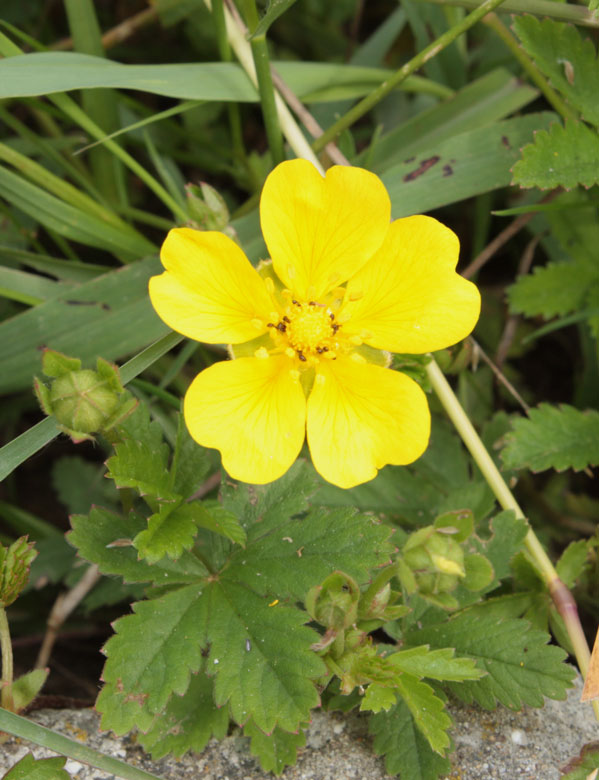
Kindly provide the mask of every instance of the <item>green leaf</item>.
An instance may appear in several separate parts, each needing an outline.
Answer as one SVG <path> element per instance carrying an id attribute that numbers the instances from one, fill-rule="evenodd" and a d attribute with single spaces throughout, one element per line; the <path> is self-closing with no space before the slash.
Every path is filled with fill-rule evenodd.
<path id="1" fill-rule="evenodd" d="M 584 119 L 599 126 L 599 109 L 596 86 L 599 81 L 599 64 L 594 46 L 590 38 L 581 39 L 580 33 L 574 26 L 547 19 L 540 20 L 529 14 L 515 16 L 513 26 L 524 47 L 544 74 L 553 84 L 581 114 Z"/>
<path id="2" fill-rule="evenodd" d="M 220 535 L 241 546 L 245 546 L 247 535 L 236 516 L 216 502 L 205 502 L 201 505 L 202 511 L 198 511 L 197 523 L 198 527 L 202 527 Z"/>
<path id="3" fill-rule="evenodd" d="M 173 501 L 180 497 L 172 490 L 170 474 L 167 467 L 170 454 L 170 448 L 164 443 L 150 449 L 145 442 L 128 439 L 115 445 L 115 454 L 107 460 L 106 464 L 108 468 L 107 477 L 113 479 L 118 488 L 128 487 L 136 489 L 141 496 L 148 495 L 159 499 Z"/>
<path id="4" fill-rule="evenodd" d="M 518 709 L 524 704 L 541 708 L 545 697 L 563 699 L 575 673 L 574 669 L 562 663 L 567 654 L 559 647 L 548 645 L 549 635 L 544 632 L 533 629 L 527 620 L 501 620 L 492 615 L 485 615 L 483 609 L 471 613 L 467 610 L 444 622 L 429 626 L 406 634 L 404 641 L 420 645 L 423 641 L 433 647 L 453 647 L 460 656 L 472 656 L 488 674 L 477 681 L 465 681 L 459 684 L 447 683 L 452 692 L 459 698 L 469 704 L 474 700 L 486 709 L 493 709 L 498 701 L 511 709 Z"/>
<path id="5" fill-rule="evenodd" d="M 525 188 L 536 187 L 543 190 L 561 187 L 572 189 L 580 184 L 588 188 L 599 182 L 599 134 L 581 122 L 567 121 L 565 126 L 555 123 L 550 126 L 548 131 L 541 129 L 536 132 L 533 143 L 523 147 L 522 158 L 513 167 L 513 184 L 518 184 Z"/>
<path id="6" fill-rule="evenodd" d="M 374 713 L 378 713 L 382 710 L 389 711 L 396 703 L 398 698 L 396 688 L 389 685 L 385 685 L 374 682 L 366 687 L 366 692 L 361 698 L 359 711 L 370 711 Z"/>
<path id="7" fill-rule="evenodd" d="M 595 742 L 584 745 L 580 753 L 577 757 L 570 760 L 566 766 L 561 769 L 562 775 L 562 780 L 594 780 L 599 769 L 599 745 Z"/>
<path id="8" fill-rule="evenodd" d="M 590 565 L 589 556 L 590 551 L 589 545 L 585 539 L 571 542 L 561 555 L 556 565 L 556 570 L 559 577 L 568 588 L 573 588 L 579 578 Z"/>
<path id="9" fill-rule="evenodd" d="M 350 509 L 329 511 L 319 508 L 311 511 L 306 517 L 289 520 L 282 515 L 277 526 L 258 537 L 254 531 L 262 530 L 259 525 L 250 532 L 246 549 L 237 551 L 231 559 L 231 564 L 240 580 L 258 593 L 281 597 L 291 597 L 302 602 L 311 587 L 322 582 L 332 570 L 340 570 L 362 584 L 368 581 L 371 570 L 389 562 L 393 549 L 389 541 L 391 530 L 371 517 L 361 515 Z"/>
<path id="10" fill-rule="evenodd" d="M 187 504 L 161 504 L 157 512 L 148 518 L 148 527 L 135 536 L 133 543 L 140 556 L 150 564 L 156 563 L 166 555 L 173 560 L 177 560 L 185 550 L 191 549 L 197 531 L 198 519 L 208 514 L 199 502 Z"/>
<path id="11" fill-rule="evenodd" d="M 599 283 L 599 270 L 582 261 L 551 263 L 543 267 L 535 267 L 533 274 L 520 277 L 515 283 L 508 288 L 508 298 L 512 312 L 522 313 L 529 317 L 542 316 L 546 319 L 565 314 L 578 310 L 584 302 L 590 286 Z"/>
<path id="12" fill-rule="evenodd" d="M 12 696 L 15 711 L 19 712 L 29 705 L 39 693 L 45 683 L 49 673 L 49 668 L 44 669 L 35 669 L 17 678 L 12 685 Z"/>
<path id="13" fill-rule="evenodd" d="M 5 608 L 14 602 L 24 588 L 28 580 L 31 563 L 37 555 L 33 543 L 29 543 L 27 537 L 21 537 L 9 546 L 5 547 L 0 544 L 0 608 Z"/>
<path id="14" fill-rule="evenodd" d="M 407 705 L 418 728 L 423 733 L 433 750 L 442 756 L 451 743 L 447 731 L 453 723 L 445 710 L 444 702 L 435 695 L 433 688 L 429 685 L 408 674 L 404 673 L 397 680 L 397 691 Z"/>
<path id="15" fill-rule="evenodd" d="M 404 121 L 377 140 L 354 160 L 352 164 L 365 166 L 379 175 L 392 166 L 465 132 L 492 125 L 510 115 L 535 99 L 538 92 L 515 77 L 505 68 L 497 68 L 467 85 L 452 96 Z"/>
<path id="16" fill-rule="evenodd" d="M 78 357 L 86 364 L 95 363 L 98 354 L 108 360 L 116 360 L 147 345 L 167 332 L 166 327 L 152 309 L 147 292 L 148 278 L 161 270 L 160 262 L 152 258 L 107 273 L 57 296 L 53 299 L 0 323 L 0 359 L 3 369 L 0 379 L 0 393 L 4 394 L 29 388 L 40 365 L 40 348 L 47 347 Z"/>
<path id="17" fill-rule="evenodd" d="M 569 468 L 580 471 L 590 465 L 599 465 L 599 413 L 595 410 L 581 411 L 565 404 L 558 407 L 544 403 L 529 411 L 529 418 L 514 418 L 512 422 L 513 433 L 506 435 L 506 445 L 500 454 L 507 469 L 528 468 L 536 472 L 552 468 L 559 471 Z"/>
<path id="18" fill-rule="evenodd" d="M 421 150 L 415 159 L 404 161 L 386 170 L 381 178 L 388 190 L 392 203 L 392 213 L 394 218 L 418 214 L 480 194 L 510 185 L 512 165 L 519 159 L 521 147 L 533 138 L 533 133 L 548 126 L 556 117 L 550 113 L 540 113 L 514 118 L 462 133 Z"/>
<path id="19" fill-rule="evenodd" d="M 168 558 L 162 558 L 158 563 L 151 565 L 138 559 L 137 551 L 133 545 L 133 539 L 147 527 L 144 519 L 132 513 L 123 516 L 95 506 L 87 516 L 77 515 L 71 517 L 72 530 L 67 537 L 70 544 L 76 547 L 83 558 L 98 565 L 102 573 L 121 576 L 127 582 L 154 582 L 159 585 L 194 582 L 209 572 L 196 556 L 191 553 L 183 553 L 177 562 L 172 561 Z"/>
<path id="20" fill-rule="evenodd" d="M 490 527 L 492 535 L 489 539 L 483 542 L 475 542 L 480 552 L 491 562 L 495 575 L 495 584 L 509 576 L 511 572 L 510 563 L 515 554 L 521 550 L 525 538 L 528 532 L 528 523 L 522 518 L 517 518 L 513 510 L 507 510 L 500 513 L 491 520 Z"/>
<path id="21" fill-rule="evenodd" d="M 79 242 L 87 246 L 103 249 L 112 252 L 117 258 L 125 252 L 130 259 L 140 257 L 156 251 L 155 246 L 141 236 L 113 224 L 70 204 L 5 168 L 0 167 L 0 196 L 4 197 L 10 204 L 20 209 L 42 225 L 67 239 Z"/>
<path id="22" fill-rule="evenodd" d="M 0 62 L 0 98 L 36 96 L 78 89 L 92 89 L 102 87 L 138 90 L 185 100 L 259 102 L 258 93 L 241 67 L 233 63 L 199 63 L 152 65 L 126 65 L 98 57 L 72 52 L 36 52 L 4 58 Z M 392 72 L 387 69 L 362 67 L 336 63 L 273 61 L 273 66 L 297 97 L 309 100 L 330 100 L 367 94 L 387 79 Z M 425 80 L 412 77 L 403 84 L 403 88 L 426 88 L 438 94 L 439 90 Z"/>
<path id="23" fill-rule="evenodd" d="M 226 736 L 229 723 L 228 711 L 226 707 L 216 708 L 213 693 L 213 681 L 203 673 L 192 674 L 189 686 L 184 695 L 171 697 L 164 711 L 156 717 L 152 726 L 145 734 L 140 734 L 138 738 L 145 750 L 151 753 L 153 759 L 157 760 L 170 753 L 178 758 L 190 750 L 200 754 L 212 736 L 220 740 Z"/>
<path id="24" fill-rule="evenodd" d="M 222 706 L 228 702 L 233 720 L 242 725 L 251 718 L 262 731 L 270 733 L 277 724 L 284 730 L 296 731 L 302 723 L 309 720 L 310 710 L 319 704 L 319 696 L 312 680 L 325 673 L 324 663 L 310 648 L 319 639 L 318 634 L 304 625 L 309 616 L 299 610 L 279 604 L 270 606 L 267 600 L 228 578 L 228 569 L 218 582 L 210 586 L 210 625 L 208 630 L 211 646 L 206 668 L 208 673 L 215 676 L 215 698 L 217 705 Z"/>
<path id="25" fill-rule="evenodd" d="M 455 652 L 453 648 L 445 648 L 433 650 L 424 645 L 393 653 L 386 657 L 389 663 L 400 670 L 418 678 L 424 677 L 443 681 L 448 680 L 458 681 L 470 679 L 478 679 L 484 675 L 483 671 L 476 667 L 476 662 L 470 658 L 455 658 Z"/>
<path id="26" fill-rule="evenodd" d="M 177 443 L 171 469 L 174 475 L 173 490 L 184 498 L 189 498 L 202 486 L 211 468 L 211 461 L 206 449 L 197 444 L 191 437 L 184 422 L 183 415 L 180 413 L 177 437 Z"/>
<path id="27" fill-rule="evenodd" d="M 262 769 L 266 772 L 273 772 L 276 776 L 280 775 L 286 766 L 295 765 L 297 758 L 297 749 L 306 746 L 306 734 L 302 729 L 295 733 L 288 733 L 277 727 L 271 734 L 264 734 L 251 720 L 244 725 L 244 734 L 250 738 L 250 752 L 259 759 Z"/>
<path id="28" fill-rule="evenodd" d="M 256 486 L 243 483 L 233 483 L 228 480 L 222 483 L 222 495 L 223 507 L 238 517 L 243 526 L 248 532 L 250 540 L 256 535 L 262 535 L 286 519 L 307 511 L 309 506 L 307 500 L 314 492 L 317 482 L 314 472 L 306 462 L 299 459 L 284 476 L 272 483 L 262 486 Z"/>
<path id="29" fill-rule="evenodd" d="M 119 619 L 113 625 L 117 635 L 110 638 L 104 648 L 107 659 L 103 673 L 104 686 L 95 705 L 102 714 L 102 728 L 110 729 L 119 735 L 129 731 L 136 725 L 145 732 L 153 725 L 153 715 L 162 711 L 173 693 L 180 695 L 186 693 L 192 673 L 197 673 L 203 665 L 202 650 L 207 646 L 205 600 L 198 598 L 202 591 L 194 584 L 170 592 L 156 599 L 133 604 L 134 613 Z"/>
<path id="30" fill-rule="evenodd" d="M 381 712 L 374 715 L 369 721 L 369 731 L 374 737 L 374 753 L 385 756 L 385 764 L 388 774 L 397 775 L 410 780 L 433 780 L 450 772 L 451 766 L 449 761 L 432 750 L 431 746 L 416 725 L 409 709 L 404 701 L 400 700 L 390 712 Z"/>
<path id="31" fill-rule="evenodd" d="M 41 759 L 35 759 L 29 752 L 4 775 L 4 780 L 70 780 L 70 775 L 63 768 L 67 759 L 62 757 Z"/>
<path id="32" fill-rule="evenodd" d="M 261 19 L 252 36 L 250 37 L 254 38 L 261 35 L 265 35 L 272 23 L 278 18 L 290 7 L 297 1 L 295 0 L 269 0 L 268 6 L 264 15 Z"/>

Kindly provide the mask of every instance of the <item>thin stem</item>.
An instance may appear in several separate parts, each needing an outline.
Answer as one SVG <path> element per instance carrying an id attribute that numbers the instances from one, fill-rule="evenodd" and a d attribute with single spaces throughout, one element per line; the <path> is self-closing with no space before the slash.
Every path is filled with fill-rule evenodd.
<path id="1" fill-rule="evenodd" d="M 592 27 L 599 27 L 599 20 L 595 14 L 583 6 L 578 6 L 573 4 L 557 3 L 553 0 L 506 0 L 501 12 L 510 13 L 528 13 L 543 17 L 547 17 L 580 25 Z M 479 0 L 425 0 L 440 5 L 460 6 L 466 8 L 478 8 Z"/>
<path id="2" fill-rule="evenodd" d="M 362 100 L 354 106 L 343 116 L 326 130 L 312 145 L 314 151 L 319 152 L 330 142 L 334 140 L 342 131 L 348 128 L 368 112 L 409 76 L 413 74 L 492 10 L 500 5 L 505 0 L 485 0 L 480 6 L 461 21 L 455 25 L 426 47 Z"/>
<path id="3" fill-rule="evenodd" d="M 275 92 L 270 69 L 270 63 L 265 33 L 252 36 L 260 22 L 255 0 L 242 0 L 247 24 L 251 35 L 250 44 L 256 72 L 264 122 L 273 164 L 277 165 L 284 160 L 283 140 L 275 100 Z"/>
<path id="4" fill-rule="evenodd" d="M 515 511 L 516 517 L 525 519 L 525 515 L 504 480 L 442 372 L 433 358 L 427 366 L 427 373 L 432 386 L 448 415 L 503 509 Z M 590 657 L 590 652 L 580 622 L 575 602 L 569 591 L 559 577 L 548 556 L 533 530 L 529 527 L 524 543 L 529 555 L 546 585 L 563 620 L 583 678 L 587 675 Z M 599 719 L 599 700 L 593 703 L 597 718 Z"/>
<path id="5" fill-rule="evenodd" d="M 551 86 L 532 60 L 496 14 L 490 13 L 482 21 L 494 31 L 507 47 L 534 84 L 539 88 L 547 100 L 564 120 L 569 119 L 578 120 L 578 114 L 570 108 L 555 90 Z"/>
<path id="6" fill-rule="evenodd" d="M 0 696 L 0 703 L 3 709 L 13 711 L 13 698 L 12 693 L 13 673 L 13 655 L 9 627 L 5 608 L 0 605 L 0 649 L 2 657 L 2 676 L 0 682 L 1 689 Z"/>

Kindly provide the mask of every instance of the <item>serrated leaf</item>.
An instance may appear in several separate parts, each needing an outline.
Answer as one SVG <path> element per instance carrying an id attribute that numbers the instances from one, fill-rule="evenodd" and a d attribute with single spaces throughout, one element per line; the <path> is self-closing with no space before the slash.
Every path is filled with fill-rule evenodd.
<path id="1" fill-rule="evenodd" d="M 489 560 L 485 556 L 475 553 L 466 553 L 464 557 L 464 562 L 465 576 L 461 583 L 468 591 L 475 592 L 481 591 L 486 588 L 496 579 L 493 567 Z"/>
<path id="2" fill-rule="evenodd" d="M 365 694 L 361 698 L 359 711 L 369 711 L 376 713 L 383 710 L 388 711 L 397 703 L 397 691 L 392 687 L 374 682 L 367 686 Z"/>
<path id="3" fill-rule="evenodd" d="M 370 570 L 388 562 L 394 549 L 389 540 L 392 530 L 372 517 L 359 514 L 350 509 L 328 510 L 320 508 L 311 511 L 306 517 L 288 520 L 281 516 L 278 527 L 271 527 L 270 532 L 257 536 L 261 528 L 250 530 L 246 549 L 236 552 L 230 562 L 239 579 L 257 592 L 278 597 L 290 597 L 303 602 L 308 590 L 322 581 L 335 569 L 341 570 L 361 583 L 368 581 Z"/>
<path id="4" fill-rule="evenodd" d="M 308 505 L 307 499 L 313 494 L 317 486 L 317 476 L 304 460 L 299 459 L 283 477 L 267 485 L 250 485 L 243 483 L 233 483 L 227 480 L 222 484 L 222 501 L 223 507 L 238 517 L 243 527 L 248 531 L 250 540 L 254 534 L 261 535 L 268 531 L 271 527 L 280 524 L 283 518 L 289 518 L 307 511 Z"/>
<path id="5" fill-rule="evenodd" d="M 374 715 L 369 721 L 369 731 L 374 737 L 374 752 L 378 755 L 384 755 L 386 770 L 391 775 L 397 774 L 410 780 L 433 780 L 449 772 L 451 768 L 450 762 L 432 750 L 429 743 L 415 724 L 409 709 L 404 701 L 400 700 L 390 712 L 381 712 Z"/>
<path id="6" fill-rule="evenodd" d="M 550 79 L 552 83 L 582 115 L 584 119 L 599 126 L 599 106 L 597 100 L 597 85 L 599 81 L 599 66 L 594 45 L 589 38 L 582 38 L 578 30 L 575 26 L 548 19 L 541 20 L 529 14 L 515 17 L 513 26 L 525 49 L 545 75 Z"/>
<path id="7" fill-rule="evenodd" d="M 513 510 L 507 510 L 500 513 L 491 520 L 490 527 L 492 534 L 489 540 L 476 544 L 490 562 L 494 570 L 497 582 L 509 576 L 511 571 L 510 563 L 515 554 L 520 551 L 528 530 L 528 523 L 522 518 L 517 518 Z"/>
<path id="8" fill-rule="evenodd" d="M 33 544 L 28 542 L 28 538 L 24 535 L 7 547 L 0 544 L 0 607 L 7 607 L 15 601 L 27 583 L 31 564 L 37 554 Z"/>
<path id="9" fill-rule="evenodd" d="M 221 739 L 226 736 L 229 723 L 228 711 L 226 707 L 218 708 L 214 702 L 213 689 L 213 681 L 203 673 L 192 675 L 188 689 L 183 696 L 172 696 L 164 711 L 159 714 L 148 732 L 139 736 L 139 740 L 146 751 L 150 752 L 155 761 L 168 754 L 179 758 L 189 750 L 199 753 L 203 750 L 211 737 Z"/>
<path id="10" fill-rule="evenodd" d="M 447 731 L 453 723 L 445 709 L 444 702 L 436 696 L 432 687 L 412 676 L 404 673 L 397 679 L 397 691 L 408 707 L 417 726 L 426 738 L 433 750 L 442 756 L 451 743 Z"/>
<path id="11" fill-rule="evenodd" d="M 202 505 L 204 511 L 199 515 L 197 520 L 198 526 L 209 530 L 222 536 L 239 545 L 244 546 L 246 542 L 247 535 L 244 529 L 235 515 L 227 510 L 221 505 L 215 502 L 212 503 L 206 502 Z"/>
<path id="12" fill-rule="evenodd" d="M 559 577 L 568 588 L 572 588 L 575 584 L 577 580 L 589 566 L 589 547 L 586 540 L 582 539 L 570 543 L 564 551 L 556 564 L 556 570 Z"/>
<path id="13" fill-rule="evenodd" d="M 204 482 L 210 470 L 211 462 L 207 450 L 196 443 L 188 433 L 182 414 L 179 414 L 179 429 L 177 435 L 177 447 L 173 458 L 172 471 L 174 476 L 173 491 L 185 498 L 189 498 L 197 491 Z"/>
<path id="14" fill-rule="evenodd" d="M 306 745 L 306 734 L 302 729 L 296 733 L 289 733 L 277 728 L 269 735 L 265 734 L 250 720 L 244 727 L 244 734 L 250 738 L 250 752 L 259 759 L 261 767 L 267 772 L 272 772 L 276 775 L 280 775 L 286 766 L 295 765 L 297 758 L 297 750 Z"/>
<path id="15" fill-rule="evenodd" d="M 209 573 L 206 568 L 193 553 L 185 553 L 175 562 L 165 558 L 153 565 L 139 559 L 132 540 L 147 526 L 145 520 L 133 513 L 123 516 L 101 508 L 93 508 L 87 516 L 80 515 L 71 517 L 72 530 L 67 537 L 69 543 L 77 548 L 83 558 L 97 565 L 102 573 L 121 576 L 127 582 L 154 582 L 161 585 L 194 582 Z"/>
<path id="16" fill-rule="evenodd" d="M 35 759 L 29 752 L 4 775 L 3 780 L 71 780 L 70 776 L 63 768 L 66 762 L 66 758 L 61 757 L 40 759 Z"/>
<path id="17" fill-rule="evenodd" d="M 181 695 L 187 691 L 191 674 L 199 671 L 203 663 L 202 650 L 207 645 L 206 628 L 206 599 L 200 599 L 202 585 L 190 585 L 170 592 L 160 598 L 133 604 L 134 613 L 121 618 L 114 623 L 115 635 L 109 639 L 104 648 L 107 659 L 102 676 L 105 683 L 95 706 L 102 714 L 102 728 L 110 729 L 119 735 L 129 731 L 136 725 L 145 732 L 153 725 L 154 715 L 162 711 L 173 693 Z"/>
<path id="18" fill-rule="evenodd" d="M 578 309 L 583 303 L 590 286 L 599 282 L 599 271 L 585 262 L 573 262 L 551 263 L 546 266 L 535 268 L 533 274 L 521 276 L 507 291 L 511 310 L 516 313 L 522 313 L 528 316 L 542 316 L 546 319 L 567 314 Z"/>
<path id="19" fill-rule="evenodd" d="M 199 502 L 176 504 L 161 504 L 158 511 L 149 517 L 147 528 L 142 531 L 135 536 L 133 543 L 141 558 L 152 564 L 162 559 L 165 555 L 176 561 L 182 554 L 184 550 L 189 550 L 193 545 L 198 525 L 198 519 L 207 513 Z"/>
<path id="20" fill-rule="evenodd" d="M 32 702 L 35 697 L 39 694 L 46 680 L 49 673 L 49 668 L 44 669 L 35 669 L 25 674 L 18 678 L 13 682 L 11 690 L 14 708 L 14 712 L 19 712 Z"/>
<path id="21" fill-rule="evenodd" d="M 498 701 L 511 709 L 518 709 L 524 704 L 541 708 L 545 697 L 563 699 L 575 673 L 574 669 L 562 663 L 567 654 L 559 647 L 548 645 L 549 634 L 533 629 L 527 620 L 500 620 L 492 615 L 486 616 L 480 608 L 471 613 L 467 610 L 444 622 L 405 634 L 406 643 L 426 643 L 434 647 L 453 647 L 461 656 L 470 656 L 476 659 L 480 668 L 489 673 L 478 681 L 465 681 L 459 684 L 447 683 L 452 692 L 462 700 L 469 704 L 474 700 L 487 709 L 493 709 Z"/>
<path id="22" fill-rule="evenodd" d="M 228 572 L 210 587 L 210 620 L 209 635 L 211 647 L 206 669 L 208 674 L 215 674 L 215 700 L 220 707 L 228 702 L 233 720 L 244 725 L 251 717 L 262 732 L 271 733 L 276 724 L 286 731 L 296 731 L 302 722 L 309 720 L 309 711 L 320 703 L 316 687 L 311 681 L 325 673 L 324 663 L 310 648 L 319 638 L 316 632 L 304 625 L 308 619 L 307 613 L 280 604 L 270 607 L 268 601 L 242 586 L 227 579 Z"/>
<path id="23" fill-rule="evenodd" d="M 264 15 L 261 19 L 256 29 L 251 37 L 254 38 L 258 36 L 266 34 L 272 23 L 297 1 L 295 0 L 269 0 L 268 7 Z"/>
<path id="24" fill-rule="evenodd" d="M 426 645 L 422 645 L 397 652 L 387 656 L 387 661 L 399 670 L 419 678 L 424 677 L 444 681 L 450 680 L 457 681 L 472 679 L 478 679 L 484 675 L 483 671 L 476 667 L 476 662 L 471 658 L 456 658 L 454 648 L 446 648 L 431 650 Z"/>
<path id="25" fill-rule="evenodd" d="M 127 487 L 136 489 L 142 496 L 146 495 L 165 500 L 174 500 L 178 497 L 171 487 L 171 478 L 167 468 L 170 451 L 167 445 L 163 443 L 150 449 L 143 441 L 127 440 L 115 445 L 115 454 L 106 461 L 108 471 L 106 476 L 114 480 L 117 487 Z"/>
<path id="26" fill-rule="evenodd" d="M 515 418 L 512 422 L 513 433 L 506 435 L 506 444 L 501 454 L 504 465 L 507 469 L 528 468 L 534 471 L 542 471 L 553 467 L 558 471 L 570 468 L 581 470 L 590 465 L 599 465 L 599 412 L 592 409 L 584 412 L 565 404 L 557 407 L 544 403 L 529 411 L 529 418 Z"/>
<path id="27" fill-rule="evenodd" d="M 512 184 L 518 184 L 525 188 L 536 187 L 543 190 L 561 187 L 572 189 L 580 184 L 588 188 L 599 182 L 599 134 L 581 122 L 567 121 L 565 126 L 557 123 L 552 124 L 548 130 L 537 130 L 533 142 L 522 149 L 522 158 L 513 167 Z"/>
<path id="28" fill-rule="evenodd" d="M 579 755 L 575 758 L 569 761 L 567 765 L 561 768 L 562 776 L 561 780 L 596 780 L 597 774 L 595 770 L 599 770 L 599 742 L 593 742 L 584 745 Z"/>

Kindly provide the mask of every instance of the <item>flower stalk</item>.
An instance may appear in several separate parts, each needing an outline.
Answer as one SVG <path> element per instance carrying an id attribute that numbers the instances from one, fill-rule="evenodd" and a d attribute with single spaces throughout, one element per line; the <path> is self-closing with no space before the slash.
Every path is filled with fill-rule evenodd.
<path id="1" fill-rule="evenodd" d="M 522 510 L 503 478 L 441 370 L 433 358 L 427 366 L 427 373 L 433 388 L 445 410 L 503 509 L 514 511 L 517 517 L 526 518 Z M 559 613 L 563 620 L 583 679 L 587 675 L 590 657 L 590 651 L 579 618 L 575 602 L 570 592 L 558 575 L 552 563 L 533 530 L 529 528 L 524 543 L 527 551 L 548 589 Z M 596 716 L 599 720 L 599 701 L 593 701 Z"/>

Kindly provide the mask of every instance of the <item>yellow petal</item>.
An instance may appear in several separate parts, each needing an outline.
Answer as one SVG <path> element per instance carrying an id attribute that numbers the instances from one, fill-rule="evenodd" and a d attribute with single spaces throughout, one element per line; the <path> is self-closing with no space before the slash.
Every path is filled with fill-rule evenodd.
<path id="1" fill-rule="evenodd" d="M 297 379 L 291 373 L 292 361 L 284 355 L 262 359 L 249 357 L 214 364 L 199 374 L 188 389 L 184 402 L 184 416 L 191 436 L 201 445 L 220 450 L 224 467 L 232 477 L 247 482 L 261 484 L 275 480 L 286 472 L 296 459 L 304 442 L 306 405 L 304 393 Z"/>
<path id="2" fill-rule="evenodd" d="M 413 216 L 393 222 L 383 246 L 377 253 L 347 284 L 348 298 L 364 293 L 358 299 L 345 305 L 344 312 L 350 315 L 350 321 L 346 327 L 347 332 L 368 332 L 365 342 L 377 348 L 394 352 L 421 353 L 441 349 L 460 341 L 472 331 L 480 313 L 480 295 L 475 285 L 464 279 L 455 272 L 459 251 L 459 240 L 451 230 L 433 218 L 425 216 Z"/>
<path id="3" fill-rule="evenodd" d="M 306 160 L 297 159 L 282 163 L 273 170 L 265 182 L 260 204 L 262 230 L 277 275 L 297 297 L 305 300 L 321 298 L 326 292 L 350 278 L 379 248 L 388 230 L 390 218 L 390 200 L 383 184 L 377 176 L 365 170 L 353 167 L 335 166 L 328 170 L 325 178 Z"/>
<path id="4" fill-rule="evenodd" d="M 347 358 L 320 364 L 312 391 L 308 400 L 307 423 L 307 436 L 313 462 L 316 469 L 326 480 L 343 488 L 349 488 L 375 477 L 378 469 L 387 464 L 403 465 L 412 462 L 422 455 L 427 446 L 430 433 L 430 415 L 425 395 L 417 383 L 405 375 L 382 367 L 355 362 Z"/>
<path id="5" fill-rule="evenodd" d="M 266 321 L 273 306 L 262 280 L 242 251 L 230 238 L 219 232 L 199 231 L 187 228 L 177 228 L 169 232 L 161 250 L 161 259 L 166 272 L 150 279 L 149 289 L 152 305 L 166 324 L 174 330 L 196 340 L 211 343 L 241 343 L 257 337 L 266 330 Z"/>

